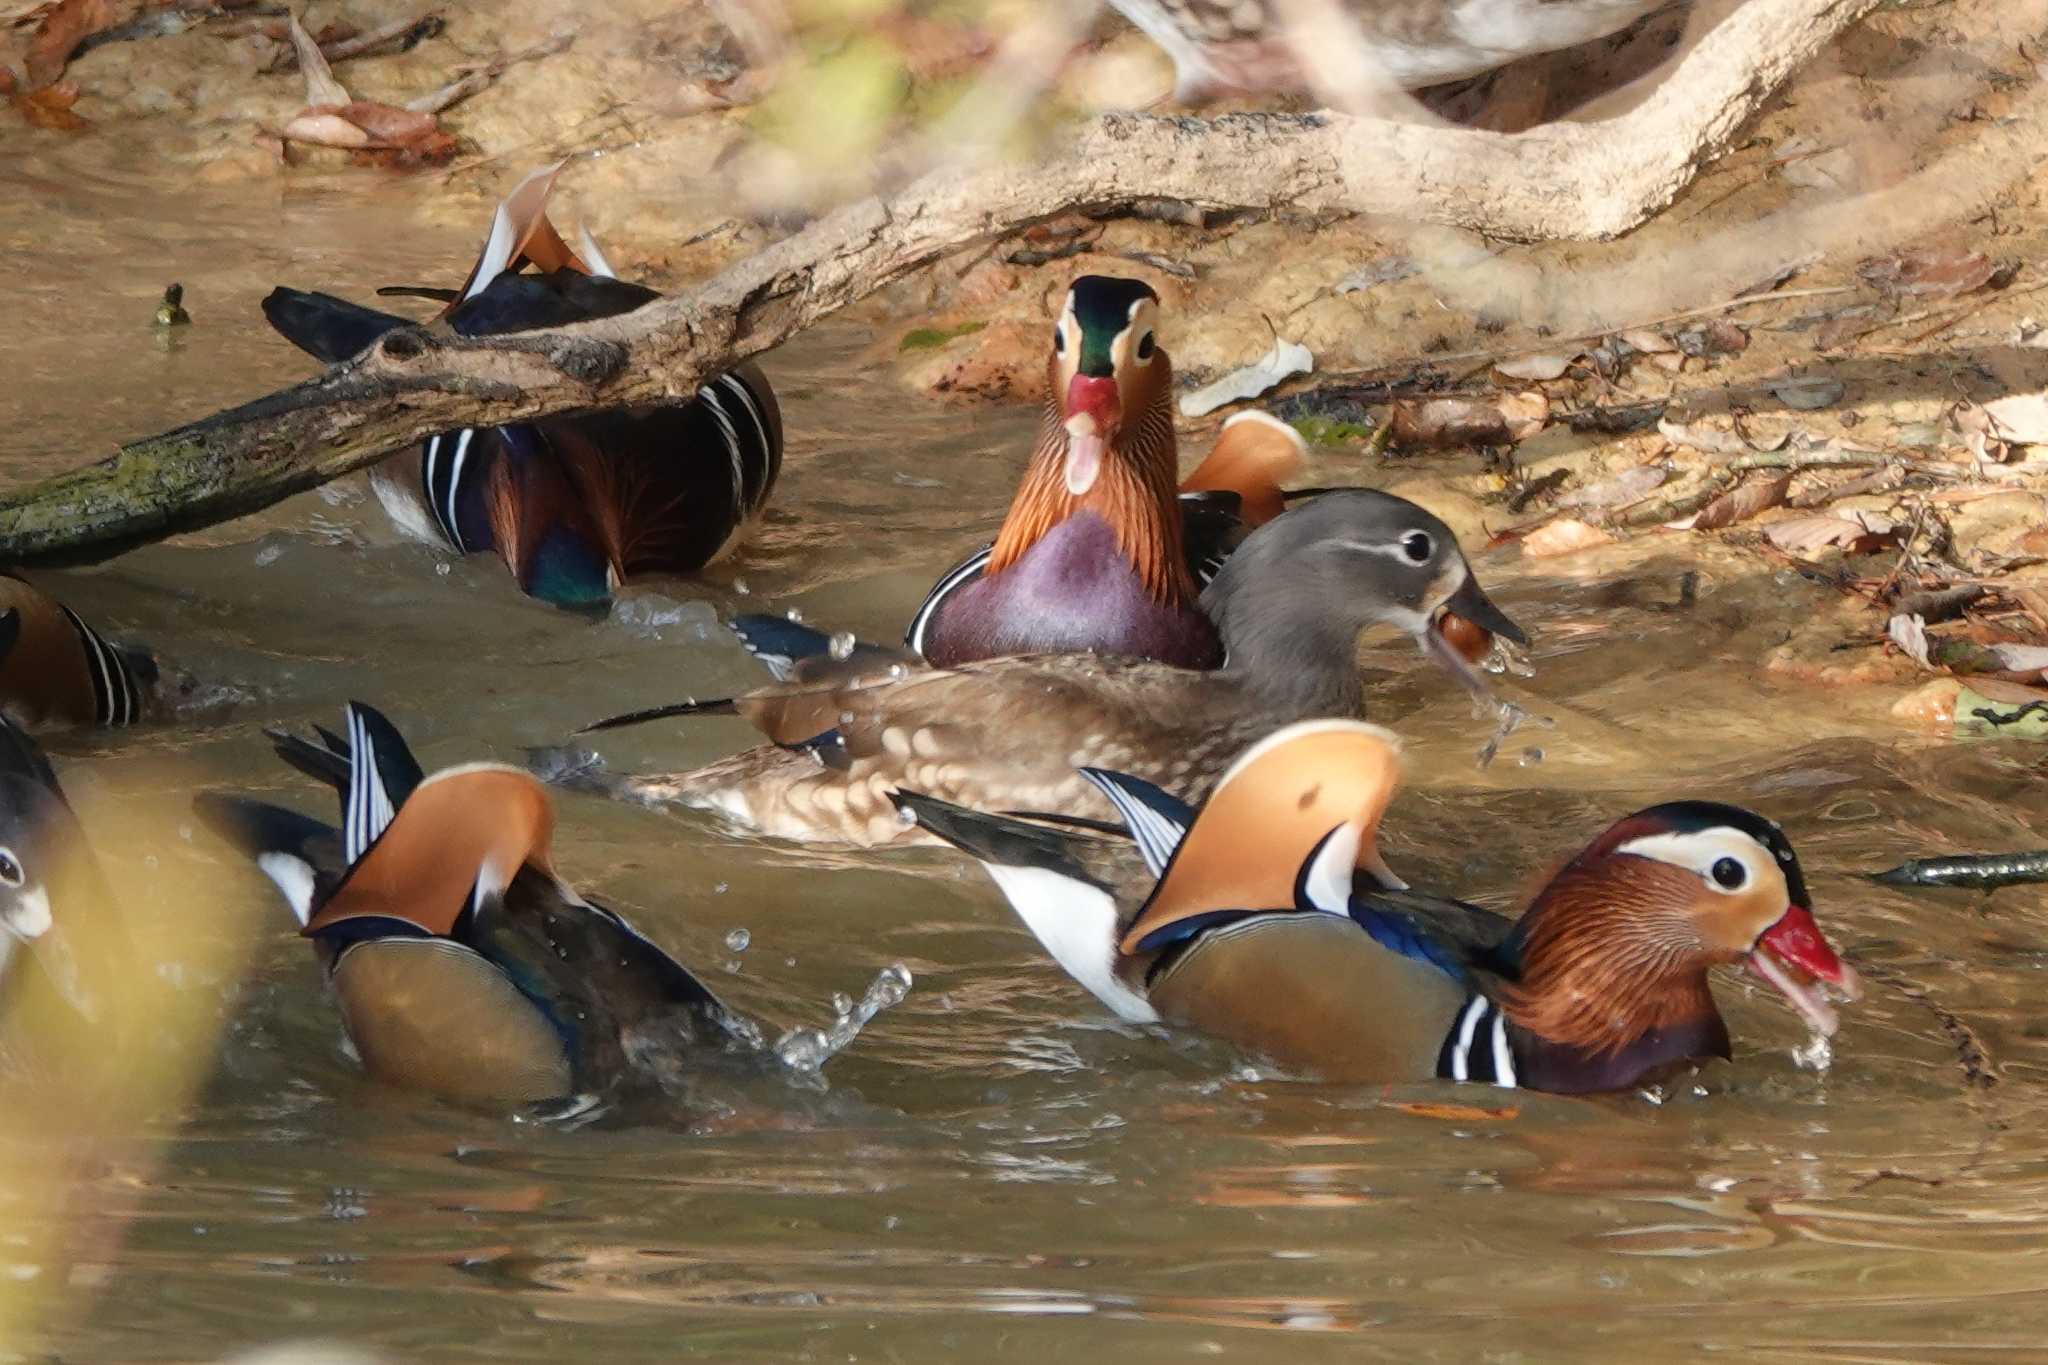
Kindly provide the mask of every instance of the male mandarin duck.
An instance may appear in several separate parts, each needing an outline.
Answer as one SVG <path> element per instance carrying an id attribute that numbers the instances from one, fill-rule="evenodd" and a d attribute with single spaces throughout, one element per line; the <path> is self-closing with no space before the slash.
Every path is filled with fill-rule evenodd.
<path id="1" fill-rule="evenodd" d="M 133 646 L 111 644 L 74 611 L 19 578 L 0 573 L 0 710 L 25 725 L 127 725 L 142 719 L 154 701 L 160 672 L 150 652 Z"/>
<path id="2" fill-rule="evenodd" d="M 693 401 L 678 405 L 629 407 L 429 437 L 418 453 L 397 454 L 372 471 L 372 485 L 395 521 L 410 534 L 461 553 L 496 551 L 528 594 L 565 607 L 603 602 L 630 574 L 695 572 L 731 550 L 764 506 L 779 472 L 783 447 L 781 418 L 773 390 L 759 368 L 748 362 L 702 386 Z M 483 250 L 460 291 L 402 290 L 450 300 L 442 318 L 460 336 L 487 336 L 615 316 L 660 297 L 647 287 L 618 280 L 586 233 L 578 250 L 569 249 L 543 211 L 559 166 L 529 175 L 498 208 Z M 293 344 L 328 364 L 347 359 L 408 320 L 326 295 L 279 287 L 263 301 L 265 316 Z"/>
<path id="3" fill-rule="evenodd" d="M 79 1062 L 120 1043 L 121 1021 L 115 1004 L 138 963 L 110 891 L 85 834 L 46 756 L 24 730 L 0 717 L 0 1077 L 75 1081 Z"/>
<path id="4" fill-rule="evenodd" d="M 1318 21 L 1329 18 L 1351 25 L 1362 55 L 1376 64 L 1374 74 L 1393 85 L 1413 89 L 1473 77 L 1525 56 L 1577 46 L 1614 33 L 1650 13 L 1686 0 L 1293 0 L 1110 0 L 1111 5 L 1166 52 L 1176 65 L 1177 98 L 1188 101 L 1224 94 L 1301 93 L 1312 85 L 1330 38 Z"/>
<path id="5" fill-rule="evenodd" d="M 761 833 L 791 839 L 876 844 L 911 836 L 887 799 L 895 786 L 910 786 L 968 806 L 1108 816 L 1109 808 L 1077 769 L 1094 764 L 1134 772 L 1193 799 L 1202 796 L 1238 751 L 1277 726 L 1312 716 L 1360 714 L 1365 692 L 1356 657 L 1361 631 L 1386 623 L 1417 639 L 1427 654 L 1475 687 L 1479 680 L 1437 627 L 1448 611 L 1521 642 L 1523 633 L 1485 596 L 1447 526 L 1418 506 L 1386 493 L 1353 488 L 1326 493 L 1262 526 L 1228 559 L 1199 600 L 1228 650 L 1224 666 L 1206 674 L 1155 661 L 1091 654 L 1014 656 L 940 669 L 883 646 L 858 646 L 772 617 L 736 622 L 758 654 L 775 659 L 785 680 L 735 699 L 683 703 L 599 722 L 597 729 L 680 714 L 740 714 L 775 742 L 673 777 L 609 779 L 598 784 L 614 794 L 708 809 Z"/>
<path id="6" fill-rule="evenodd" d="M 1730 1057 L 1730 1037 L 1708 983 L 1709 968 L 1741 963 L 1775 987 L 1816 1031 L 1832 1035 L 1837 1021 L 1817 982 L 1855 997 L 1858 981 L 1816 927 L 1798 860 L 1779 826 L 1749 811 L 1709 801 L 1681 801 L 1650 807 L 1616 822 L 1562 868 L 1518 919 L 1406 888 L 1376 853 L 1376 830 L 1398 780 L 1398 744 L 1387 731 L 1355 721 L 1323 720 L 1289 726 L 1256 743 L 1229 769 L 1199 813 L 1145 781 L 1097 770 L 1088 775 L 1117 803 L 1157 881 L 1131 910 L 1085 867 L 1077 840 L 1041 825 L 975 812 L 905 790 L 896 798 L 921 826 L 979 859 L 1020 916 L 1063 968 L 1123 1019 L 1181 1024 L 1219 1037 L 1290 1071 L 1339 1082 L 1390 1083 L 1438 1078 L 1567 1093 L 1628 1089 L 1684 1062 Z"/>
<path id="7" fill-rule="evenodd" d="M 995 542 L 942 575 L 905 633 L 907 646 L 940 667 L 1019 653 L 1087 651 L 1153 659 L 1187 668 L 1213 668 L 1223 660 L 1222 641 L 1197 601 L 1201 590 L 1247 527 L 1270 519 L 1281 511 L 1279 481 L 1299 468 L 1303 446 L 1293 429 L 1260 412 L 1239 413 L 1226 423 L 1211 454 L 1180 486 L 1170 360 L 1157 339 L 1159 300 L 1152 288 L 1137 280 L 1088 274 L 1073 281 L 1054 329 L 1047 364 L 1048 397 L 1038 440 Z"/>
<path id="8" fill-rule="evenodd" d="M 250 799 L 207 792 L 194 805 L 207 824 L 250 856 L 278 887 L 325 966 L 349 1038 L 366 1071 L 379 1080 L 475 1105 L 539 1103 L 602 1091 L 631 1079 L 645 1050 L 722 1050 L 738 1042 L 735 1018 L 698 979 L 614 912 L 581 898 L 555 871 L 550 848 L 555 816 L 546 789 L 521 770 L 487 763 L 464 764 L 426 776 L 390 721 L 367 705 L 351 703 L 344 738 L 320 730 L 316 742 L 272 731 L 281 758 L 342 794 L 343 828 Z"/>

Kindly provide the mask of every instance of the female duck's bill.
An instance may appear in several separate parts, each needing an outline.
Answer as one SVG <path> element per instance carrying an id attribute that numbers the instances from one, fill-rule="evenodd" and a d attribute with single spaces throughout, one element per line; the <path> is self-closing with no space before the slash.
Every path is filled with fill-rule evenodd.
<path id="1" fill-rule="evenodd" d="M 1567 864 L 1516 922 L 1449 898 L 1406 889 L 1378 855 L 1375 838 L 1399 773 L 1394 737 L 1357 721 L 1312 721 L 1277 731 L 1237 760 L 1199 814 L 1151 784 L 1114 773 L 1090 773 L 1117 806 L 1157 879 L 1146 899 L 1125 914 L 1067 835 L 904 792 L 897 799 L 928 830 L 976 855 L 1060 965 L 1123 1017 L 1196 1026 L 1297 1071 L 1342 1081 L 1475 1080 L 1564 1092 L 1627 1088 L 1679 1063 L 1730 1055 L 1729 1037 L 1706 980 L 1709 967 L 1742 962 L 1773 983 L 1814 1030 L 1831 1034 L 1837 1023 L 1820 987 L 1855 997 L 1858 979 L 1817 930 L 1796 856 L 1778 826 L 1741 808 L 1694 800 L 1651 807 L 1618 822 Z"/>

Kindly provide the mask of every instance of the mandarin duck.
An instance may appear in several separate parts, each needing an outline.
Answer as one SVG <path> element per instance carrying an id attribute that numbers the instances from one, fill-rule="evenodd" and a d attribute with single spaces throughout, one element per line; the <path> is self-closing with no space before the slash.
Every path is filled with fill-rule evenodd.
<path id="1" fill-rule="evenodd" d="M 75 1082 L 79 1063 L 122 1041 L 117 998 L 129 973 L 137 969 L 136 956 L 94 853 L 47 757 L 25 731 L 0 716 L 0 1075 Z"/>
<path id="2" fill-rule="evenodd" d="M 1837 1021 L 1820 982 L 1854 998 L 1859 984 L 1816 926 L 1799 862 L 1780 827 L 1748 810 L 1709 801 L 1679 801 L 1646 808 L 1615 823 L 1561 868 L 1518 919 L 1405 887 L 1376 852 L 1376 832 L 1398 779 L 1398 743 L 1389 732 L 1357 721 L 1319 720 L 1286 727 L 1254 744 L 1229 768 L 1198 812 L 1144 780 L 1098 770 L 1088 773 L 1123 814 L 1153 877 L 1148 895 L 1128 910 L 1087 865 L 1072 835 L 903 791 L 895 798 L 922 827 L 979 859 L 1029 929 L 1072 977 L 1125 1020 L 1173 1023 L 1216 1036 L 1293 1072 L 1344 1083 L 1390 1083 L 1438 1078 L 1573 1094 L 1631 1088 L 1685 1062 L 1730 1057 L 1730 1036 L 1708 983 L 1709 968 L 1741 963 L 1778 990 L 1816 1033 L 1832 1035 Z"/>
<path id="3" fill-rule="evenodd" d="M 1207 674 L 1153 661 L 1094 654 L 1012 656 L 941 670 L 884 646 L 863 646 L 772 617 L 744 621 L 757 654 L 775 656 L 785 680 L 737 698 L 666 706 L 600 722 L 594 730 L 674 715 L 739 714 L 775 742 L 673 777 L 590 779 L 613 795 L 707 809 L 761 833 L 789 839 L 877 844 L 918 835 L 896 815 L 887 793 L 903 784 L 973 807 L 1108 816 L 1109 808 L 1076 769 L 1094 764 L 1132 771 L 1197 800 L 1242 748 L 1277 726 L 1311 716 L 1360 714 L 1365 697 L 1356 654 L 1366 628 L 1386 623 L 1417 639 L 1426 653 L 1477 688 L 1478 678 L 1436 626 L 1447 611 L 1521 642 L 1527 637 L 1483 593 L 1448 527 L 1412 502 L 1374 490 L 1336 490 L 1292 509 L 1250 534 L 1200 598 L 1228 650 L 1225 665 Z M 760 638 L 771 629 L 784 643 L 774 648 Z"/>
<path id="4" fill-rule="evenodd" d="M 470 1105 L 534 1104 L 596 1093 L 639 1078 L 635 1069 L 652 1048 L 673 1053 L 723 1051 L 741 1044 L 744 1028 L 694 975 L 611 910 L 583 899 L 555 870 L 550 848 L 555 816 L 547 790 L 523 770 L 475 762 L 425 774 L 394 726 L 371 706 L 350 703 L 345 737 L 319 730 L 315 741 L 271 731 L 280 757 L 339 791 L 342 799 L 342 828 L 262 802 L 213 792 L 199 795 L 194 808 L 216 832 L 247 854 L 278 887 L 325 968 L 349 1041 L 367 1073 L 382 1081 Z"/>
<path id="5" fill-rule="evenodd" d="M 1113 7 L 1169 55 L 1176 67 L 1176 99 L 1190 102 L 1221 94 L 1300 94 L 1323 84 L 1336 70 L 1329 64 L 1344 36 L 1355 35 L 1354 48 L 1372 67 L 1370 77 L 1396 87 L 1416 89 L 1479 75 L 1522 57 L 1579 46 L 1616 32 L 1648 14 L 1689 0 L 1108 0 Z"/>
<path id="6" fill-rule="evenodd" d="M 940 667 L 1020 653 L 1088 651 L 1157 660 L 1187 668 L 1213 668 L 1223 660 L 1222 641 L 1198 602 L 1201 589 L 1247 528 L 1281 511 L 1279 481 L 1299 468 L 1304 446 L 1292 428 L 1261 412 L 1241 412 L 1226 422 L 1210 455 L 1180 485 L 1170 360 L 1157 339 L 1159 297 L 1142 281 L 1089 274 L 1073 281 L 1053 330 L 1047 362 L 1047 402 L 1031 458 L 995 541 L 941 575 L 905 633 L 907 646 Z"/>
<path id="7" fill-rule="evenodd" d="M 110 643 L 74 611 L 19 578 L 0 573 L 0 709 L 24 725 L 127 725 L 142 719 L 155 702 L 160 671 L 152 654 L 138 647 Z"/>
<path id="8" fill-rule="evenodd" d="M 525 593 L 564 607 L 602 603 L 631 574 L 694 573 L 732 550 L 764 506 L 780 470 L 784 439 L 777 399 L 759 368 L 748 362 L 700 387 L 692 402 L 639 406 L 438 435 L 372 469 L 372 486 L 395 522 L 408 534 L 459 553 L 496 551 Z M 490 336 L 620 315 L 659 297 L 655 290 L 617 279 L 587 234 L 572 251 L 543 211 L 558 165 L 529 175 L 498 208 L 482 251 L 460 291 L 403 289 L 448 301 L 442 318 L 461 337 Z M 262 302 L 270 324 L 300 349 L 329 364 L 347 359 L 409 320 L 327 295 L 279 287 Z"/>

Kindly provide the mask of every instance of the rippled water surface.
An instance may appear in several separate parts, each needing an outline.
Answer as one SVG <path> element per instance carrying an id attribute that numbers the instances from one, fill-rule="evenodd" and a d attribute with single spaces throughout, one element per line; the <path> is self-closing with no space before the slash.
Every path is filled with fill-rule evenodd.
<path id="1" fill-rule="evenodd" d="M 1788 620 L 1829 605 L 1818 588 L 1731 557 L 1703 564 L 1696 601 L 1681 606 L 1681 563 L 1648 551 L 1585 573 L 1481 561 L 1496 596 L 1538 636 L 1535 677 L 1514 693 L 1556 727 L 1519 734 L 1484 774 L 1468 709 L 1398 649 L 1377 715 L 1410 736 L 1411 783 L 1390 823 L 1390 858 L 1418 879 L 1508 905 L 1539 869 L 1633 806 L 1690 793 L 1749 802 L 1786 821 L 1813 878 L 1821 922 L 1868 974 L 1825 1075 L 1796 1066 L 1797 1020 L 1734 976 L 1720 982 L 1739 1056 L 1662 1095 L 1573 1101 L 1444 1088 L 1383 1092 L 1285 1082 L 1203 1044 L 1116 1024 L 1045 961 L 976 869 L 941 854 L 818 857 L 740 841 L 702 821 L 564 798 L 557 860 L 774 1030 L 830 1022 L 832 1001 L 901 961 L 916 985 L 826 1069 L 827 1088 L 708 1080 L 665 1114 L 617 1116 L 575 1131 L 443 1109 L 365 1083 L 344 1055 L 313 961 L 264 885 L 179 813 L 194 789 L 226 784 L 323 810 L 325 796 L 272 760 L 260 726 L 333 720 L 348 697 L 388 709 L 432 766 L 554 742 L 593 717 L 686 694 L 719 694 L 756 676 L 708 610 L 779 608 L 886 637 L 942 567 L 995 526 L 1028 442 L 1028 412 L 934 409 L 861 364 L 869 326 L 832 325 L 769 359 L 790 427 L 790 464 L 762 534 L 706 581 L 654 585 L 640 610 L 707 603 L 658 628 L 576 618 L 522 600 L 494 559 L 450 564 L 399 538 L 353 482 L 195 539 L 39 579 L 113 634 L 151 641 L 218 701 L 181 726 L 52 741 L 89 824 L 158 820 L 169 842 L 102 838 L 102 855 L 131 906 L 175 880 L 206 891 L 177 927 L 193 958 L 164 968 L 225 1022 L 217 1065 L 160 1159 L 81 1176 L 120 1190 L 133 1221 L 74 1261 L 10 1267 L 76 1291 L 24 1358 L 190 1360 L 296 1337 L 368 1342 L 397 1359 L 1044 1360 L 1063 1350 L 1120 1358 L 1559 1360 L 1701 1356 L 1858 1361 L 2040 1359 L 2048 1329 L 2048 1163 L 2038 1002 L 2048 955 L 2040 892 L 1897 894 L 1853 877 L 1912 852 L 2037 845 L 2038 749 L 2021 744 L 1929 745 L 1894 728 L 1881 700 L 1770 683 L 1755 666 Z M 259 191 L 165 188 L 135 172 L 87 172 L 38 152 L 0 167 L 0 244 L 30 271 L 10 283 L 0 475 L 24 479 L 266 390 L 304 371 L 255 307 L 272 282 L 326 286 L 459 277 L 471 232 L 423 208 L 436 182 L 356 179 Z M 606 747 L 615 764 L 680 764 L 745 742 L 735 721 L 630 731 Z M 158 292 L 181 279 L 197 324 L 166 344 L 146 326 Z M 1318 461 L 1318 480 L 1373 477 L 1341 453 Z M 202 967 L 247 944 L 248 973 Z"/>

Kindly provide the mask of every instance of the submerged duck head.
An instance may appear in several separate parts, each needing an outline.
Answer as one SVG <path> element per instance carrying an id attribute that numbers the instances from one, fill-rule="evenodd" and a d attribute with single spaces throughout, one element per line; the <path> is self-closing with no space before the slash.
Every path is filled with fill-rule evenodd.
<path id="1" fill-rule="evenodd" d="M 1355 661 L 1357 636 L 1368 627 L 1387 623 L 1413 637 L 1428 655 L 1469 686 L 1478 686 L 1478 676 L 1441 630 L 1444 620 L 1452 615 L 1524 645 L 1528 636 L 1483 593 L 1450 528 L 1434 515 L 1405 499 L 1375 490 L 1340 488 L 1301 504 L 1254 532 L 1231 556 L 1203 594 L 1200 604 L 1220 631 L 1234 668 L 1273 699 L 1307 714 L 1356 714 L 1362 705 L 1362 684 Z"/>

